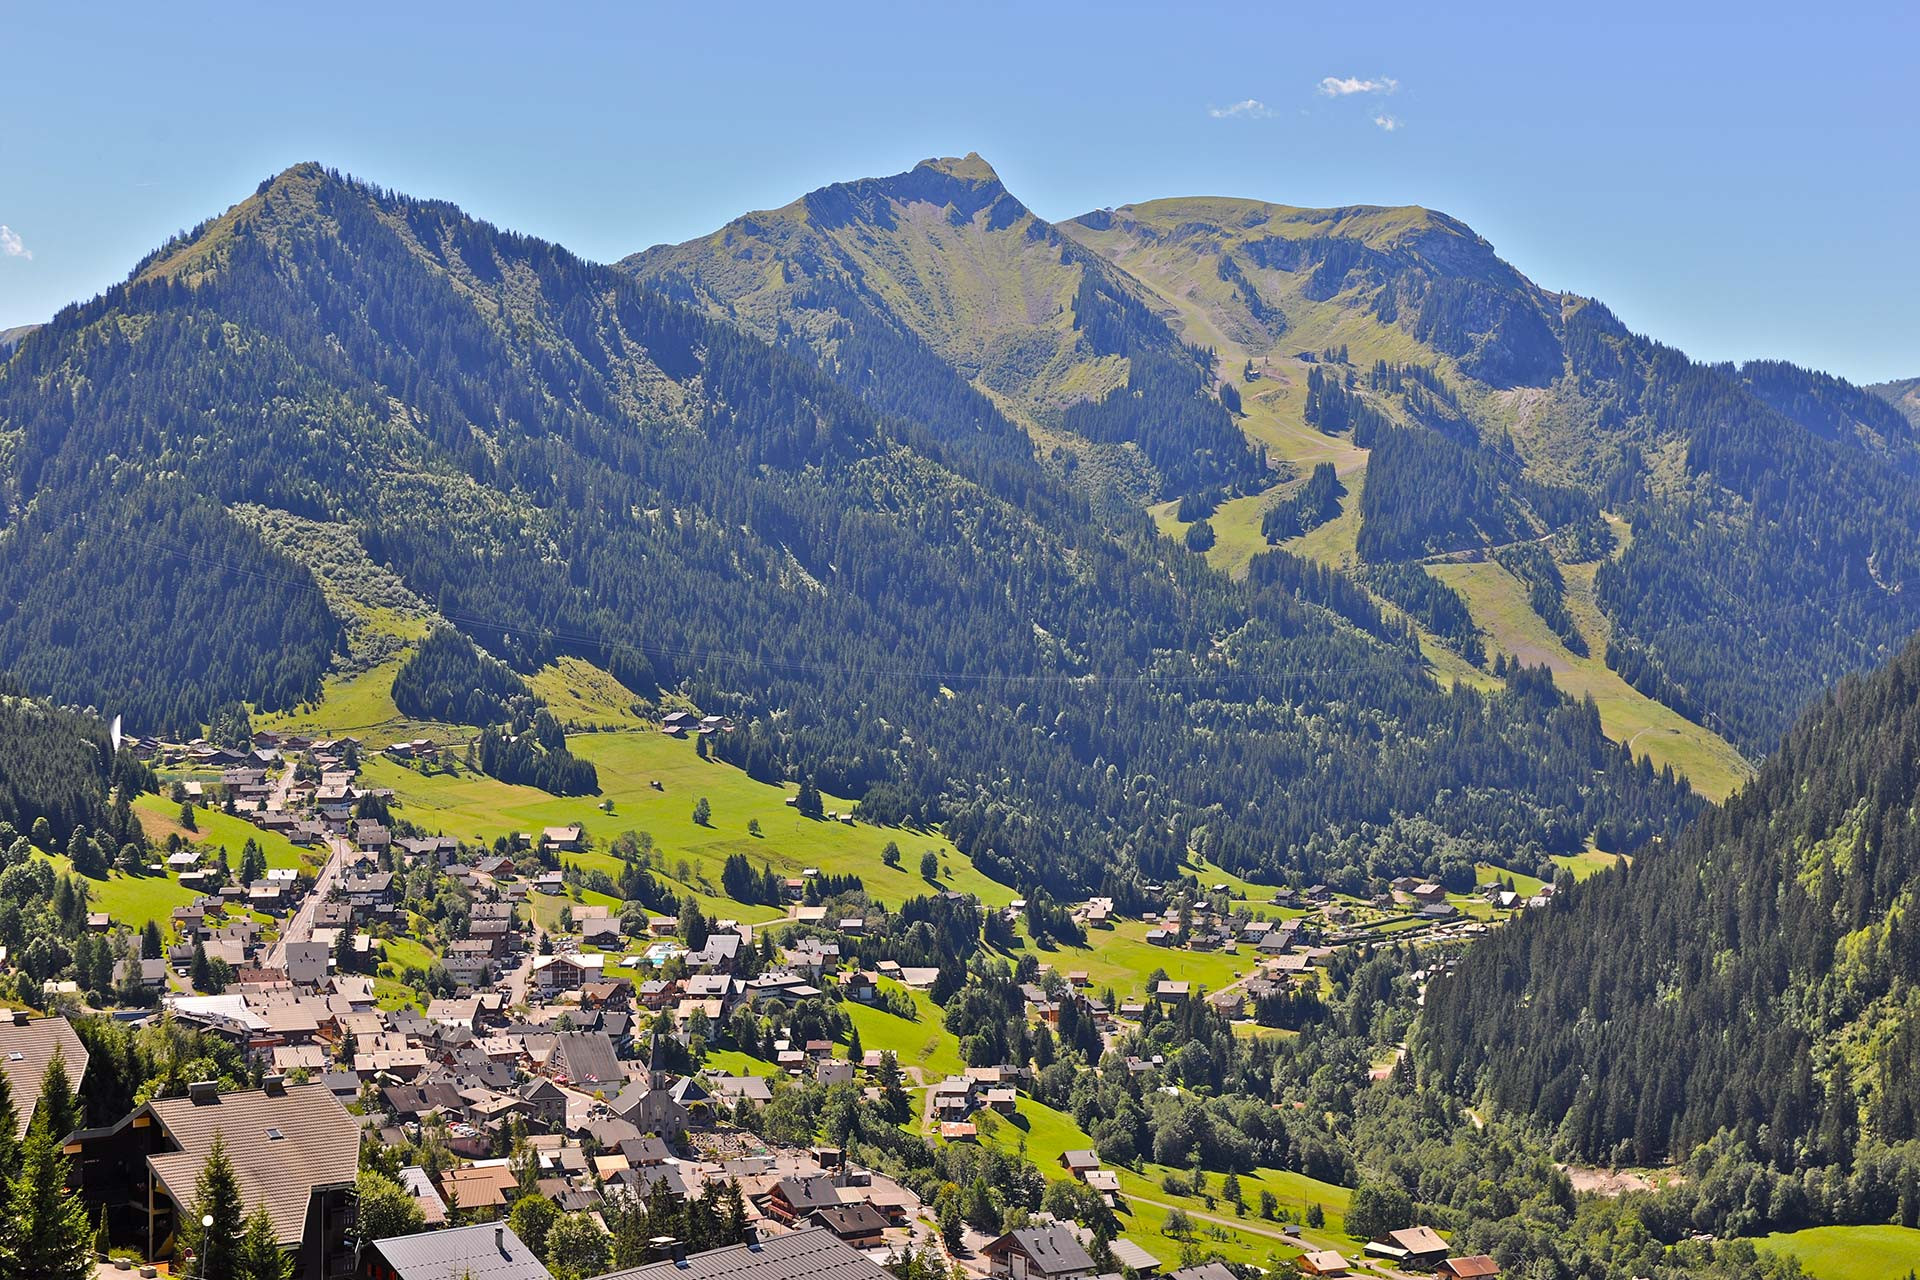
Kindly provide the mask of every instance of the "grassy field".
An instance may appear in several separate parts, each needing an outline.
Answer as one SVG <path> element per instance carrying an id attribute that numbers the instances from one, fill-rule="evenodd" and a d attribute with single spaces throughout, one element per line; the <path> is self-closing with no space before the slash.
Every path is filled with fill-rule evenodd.
<path id="1" fill-rule="evenodd" d="M 1555 864 L 1571 871 L 1576 881 L 1581 880 L 1617 865 L 1619 858 L 1615 855 L 1590 849 L 1580 854 L 1555 856 L 1551 859 Z"/>
<path id="2" fill-rule="evenodd" d="M 1568 606 L 1592 650 L 1586 658 L 1571 654 L 1528 604 L 1524 587 L 1503 566 L 1490 562 L 1431 564 L 1428 571 L 1465 595 L 1476 622 L 1488 635 L 1489 652 L 1502 651 L 1531 665 L 1547 664 L 1560 688 L 1579 698 L 1591 694 L 1598 706 L 1606 735 L 1651 758 L 1656 767 L 1671 764 L 1708 797 L 1721 800 L 1751 775 L 1751 768 L 1725 740 L 1637 691 L 1606 666 L 1602 657 L 1609 632 L 1604 616 L 1592 603 L 1592 566 L 1565 566 Z"/>
<path id="3" fill-rule="evenodd" d="M 404 651 L 373 667 L 353 675 L 330 675 L 324 680 L 322 698 L 318 704 L 288 712 L 258 715 L 252 719 L 255 729 L 324 737 L 353 736 L 372 748 L 424 736 L 446 741 L 464 738 L 469 731 L 452 726 L 404 717 L 393 704 L 391 690 L 393 679 L 408 654 Z"/>
<path id="4" fill-rule="evenodd" d="M 864 1051 L 893 1051 L 901 1068 L 919 1067 L 928 1084 L 961 1072 L 964 1067 L 958 1041 L 945 1027 L 940 1010 L 924 992 L 913 991 L 883 979 L 881 988 L 908 994 L 920 1014 L 916 1020 L 905 1020 L 887 1011 L 850 1000 L 839 1005 L 859 1032 Z"/>
<path id="5" fill-rule="evenodd" d="M 1255 957 L 1250 949 L 1237 955 L 1155 946 L 1144 939 L 1151 925 L 1137 920 L 1121 920 L 1112 930 L 1089 930 L 1087 947 L 1051 947 L 1037 950 L 1039 959 L 1063 974 L 1085 970 L 1095 991 L 1111 987 L 1119 999 L 1147 995 L 1146 978 L 1157 969 L 1163 969 L 1172 981 L 1186 980 L 1213 992 L 1254 967 Z M 1031 947 L 1022 928 L 1021 937 Z"/>
<path id="6" fill-rule="evenodd" d="M 1516 891 L 1524 898 L 1536 895 L 1545 883 L 1538 877 L 1485 863 L 1476 864 L 1476 884 L 1485 885 L 1503 877 L 1512 882 Z M 1581 873 L 1575 871 L 1577 879 Z M 1588 855 L 1579 855 L 1583 858 Z"/>
<path id="7" fill-rule="evenodd" d="M 1279 1239 L 1279 1223 L 1304 1218 L 1306 1204 L 1319 1203 L 1327 1213 L 1327 1227 L 1307 1237 L 1322 1247 L 1350 1248 L 1343 1234 L 1343 1215 L 1351 1194 L 1348 1189 L 1283 1170 L 1262 1169 L 1241 1176 L 1240 1181 L 1249 1209 L 1245 1220 L 1236 1219 L 1232 1206 L 1218 1199 L 1221 1174 L 1210 1174 L 1207 1184 L 1217 1198 L 1212 1209 L 1197 1195 L 1175 1196 L 1162 1189 L 1160 1179 L 1171 1171 L 1186 1177 L 1191 1172 L 1149 1164 L 1136 1171 L 1120 1169 L 1125 1212 L 1121 1215 L 1125 1236 L 1167 1262 L 1178 1257 L 1179 1243 L 1163 1234 L 1168 1204 L 1190 1213 L 1234 1221 L 1232 1227 L 1195 1218 L 1198 1240 L 1235 1261 L 1263 1264 L 1272 1253 L 1288 1258 L 1300 1252 Z M 1013 1118 L 984 1112 L 976 1117 L 981 1142 L 1006 1152 L 1021 1151 L 1049 1177 L 1063 1176 L 1058 1158 L 1066 1150 L 1093 1148 L 1093 1140 L 1068 1116 L 1021 1094 Z M 1280 1200 L 1279 1222 L 1267 1222 L 1257 1218 L 1260 1191 L 1270 1191 Z"/>
<path id="8" fill-rule="evenodd" d="M 157 923 L 164 934 L 169 930 L 171 912 L 177 907 L 189 904 L 199 896 L 197 892 L 181 887 L 176 880 L 163 875 L 131 876 L 116 870 L 103 879 L 82 878 L 88 888 L 91 910 L 105 912 L 117 923 L 138 930 L 151 920 Z M 63 855 L 38 854 L 63 873 L 72 874 L 72 863 Z"/>
<path id="9" fill-rule="evenodd" d="M 602 848 L 626 829 L 649 832 L 657 843 L 656 867 L 719 914 L 751 921 L 780 917 L 781 910 L 737 905 L 720 892 L 721 868 L 729 854 L 744 853 L 757 867 L 764 862 L 785 877 L 812 867 L 827 873 L 859 874 L 869 894 L 891 905 L 933 890 L 918 872 L 922 852 L 934 849 L 943 866 L 939 887 L 976 894 L 988 904 L 1012 902 L 1015 890 L 986 878 L 942 836 L 934 833 L 805 819 L 784 802 L 797 788 L 759 783 L 732 766 L 698 757 L 694 743 L 650 731 L 574 735 L 569 746 L 599 769 L 602 795 L 566 798 L 468 773 L 424 775 L 387 759 L 370 758 L 362 771 L 365 785 L 393 787 L 403 816 L 422 826 L 466 839 L 488 841 L 511 832 L 533 833 L 546 826 L 579 823 Z M 590 852 L 570 859 L 587 868 L 617 872 L 614 858 Z M 696 825 L 691 818 L 696 801 L 707 798 L 713 812 L 708 826 Z M 903 851 L 900 868 L 885 867 L 880 854 L 890 840 Z M 825 796 L 826 810 L 851 811 L 851 801 Z M 758 822 L 762 835 L 751 835 L 747 823 Z"/>
<path id="10" fill-rule="evenodd" d="M 299 869 L 305 866 L 317 866 L 321 859 L 318 853 L 310 855 L 282 835 L 264 831 L 242 818 L 197 805 L 194 810 L 196 830 L 187 830 L 179 824 L 179 806 L 160 793 L 137 796 L 132 805 L 150 841 L 162 845 L 170 834 L 178 833 L 192 845 L 203 848 L 210 854 L 214 848 L 226 848 L 231 864 L 237 869 L 240 854 L 249 838 L 258 842 L 270 869 Z"/>
<path id="11" fill-rule="evenodd" d="M 1756 1242 L 1760 1248 L 1796 1257 L 1813 1280 L 1893 1280 L 1920 1268 L 1920 1230 L 1888 1225 L 1820 1227 L 1788 1233 L 1774 1233 Z"/>
<path id="12" fill-rule="evenodd" d="M 391 976 L 397 979 L 403 977 L 410 970 L 428 971 L 436 961 L 435 955 L 423 944 L 409 937 L 396 936 L 382 941 L 386 964 L 391 966 Z"/>

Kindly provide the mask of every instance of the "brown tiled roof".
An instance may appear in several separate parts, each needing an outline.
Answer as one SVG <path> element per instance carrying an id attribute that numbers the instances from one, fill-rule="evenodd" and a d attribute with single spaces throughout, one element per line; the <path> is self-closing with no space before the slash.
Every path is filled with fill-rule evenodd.
<path id="1" fill-rule="evenodd" d="M 44 1073 L 57 1048 L 61 1052 L 70 1082 L 77 1091 L 85 1075 L 89 1061 L 88 1050 L 64 1017 L 38 1018 L 20 1025 L 0 1019 L 0 1067 L 7 1075 L 15 1108 L 18 1134 L 25 1135 L 37 1106 Z"/>
<path id="2" fill-rule="evenodd" d="M 177 1205 L 185 1209 L 194 1199 L 196 1182 L 217 1133 L 223 1136 L 247 1212 L 265 1204 L 282 1246 L 300 1244 L 313 1189 L 354 1182 L 359 1154 L 359 1125 L 324 1084 L 289 1086 L 277 1093 L 259 1090 L 220 1094 L 199 1102 L 189 1098 L 156 1099 L 147 1106 L 178 1150 L 149 1157 L 149 1164 Z"/>

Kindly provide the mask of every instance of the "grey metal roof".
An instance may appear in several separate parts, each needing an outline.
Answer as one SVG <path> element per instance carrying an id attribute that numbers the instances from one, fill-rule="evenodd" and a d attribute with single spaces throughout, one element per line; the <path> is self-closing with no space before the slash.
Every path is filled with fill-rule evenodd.
<path id="1" fill-rule="evenodd" d="M 890 1280 L 890 1272 L 822 1227 L 814 1228 L 752 1244 L 731 1246 L 689 1255 L 684 1261 L 664 1261 L 609 1274 L 599 1280 L 801 1280 Z"/>
<path id="2" fill-rule="evenodd" d="M 376 1241 L 372 1247 L 402 1280 L 483 1280 L 551 1280 L 551 1275 L 508 1225 L 500 1223 L 426 1232 Z"/>

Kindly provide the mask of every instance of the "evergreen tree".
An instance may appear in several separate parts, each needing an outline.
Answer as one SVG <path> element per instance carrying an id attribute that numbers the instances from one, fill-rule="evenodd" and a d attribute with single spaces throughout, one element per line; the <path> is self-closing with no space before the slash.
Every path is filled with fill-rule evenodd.
<path id="1" fill-rule="evenodd" d="M 44 1120 L 52 1137 L 58 1142 L 82 1126 L 80 1107 L 68 1072 L 63 1049 L 56 1047 L 43 1074 L 40 1097 L 35 1117 L 36 1121 Z"/>
<path id="2" fill-rule="evenodd" d="M 293 1267 L 293 1258 L 281 1247 L 268 1208 L 262 1203 L 248 1217 L 238 1247 L 234 1272 L 235 1280 L 289 1280 Z"/>
<path id="3" fill-rule="evenodd" d="M 7 1213 L 12 1236 L 5 1274 L 42 1280 L 88 1280 L 92 1273 L 90 1245 L 93 1232 L 84 1203 L 67 1185 L 67 1161 L 60 1151 L 58 1141 L 46 1124 L 36 1119 L 21 1149 L 18 1175 L 12 1180 Z"/>
<path id="4" fill-rule="evenodd" d="M 236 1174 L 227 1155 L 224 1135 L 217 1130 L 207 1158 L 197 1178 L 195 1200 L 179 1230 L 182 1237 L 194 1251 L 198 1275 L 209 1277 L 238 1276 L 241 1241 L 245 1227 L 244 1208 Z"/>

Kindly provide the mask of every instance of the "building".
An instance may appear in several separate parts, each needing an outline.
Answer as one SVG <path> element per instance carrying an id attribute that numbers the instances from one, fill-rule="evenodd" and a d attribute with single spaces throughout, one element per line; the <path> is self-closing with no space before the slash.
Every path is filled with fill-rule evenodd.
<path id="1" fill-rule="evenodd" d="M 1428 1226 L 1421 1225 L 1388 1233 L 1386 1238 L 1368 1243 L 1366 1250 L 1369 1255 L 1387 1260 L 1399 1266 L 1429 1270 L 1436 1269 L 1445 1258 L 1448 1251 L 1446 1241 Z"/>
<path id="2" fill-rule="evenodd" d="M 1005 1234 L 988 1244 L 983 1251 L 990 1260 L 991 1275 L 1016 1280 L 1081 1280 L 1094 1274 L 1094 1263 L 1070 1226 L 1057 1223 L 1051 1226 L 1024 1228 Z"/>
<path id="3" fill-rule="evenodd" d="M 764 1207 L 766 1214 L 783 1223 L 792 1224 L 806 1218 L 819 1209 L 837 1207 L 842 1203 L 839 1192 L 831 1176 L 824 1174 L 782 1177 L 769 1192 Z"/>
<path id="4" fill-rule="evenodd" d="M 808 1217 L 811 1222 L 830 1231 L 841 1240 L 856 1248 L 876 1247 L 884 1243 L 884 1232 L 888 1225 L 887 1220 L 869 1203 L 858 1202 L 815 1209 Z"/>
<path id="5" fill-rule="evenodd" d="M 1308 1252 L 1299 1259 L 1299 1267 L 1305 1275 L 1323 1277 L 1345 1277 L 1349 1274 L 1350 1264 L 1344 1256 L 1334 1249 Z"/>
<path id="6" fill-rule="evenodd" d="M 25 1135 L 37 1107 L 46 1069 L 56 1052 L 62 1057 L 71 1086 L 77 1095 L 89 1065 L 89 1054 L 83 1042 L 64 1017 L 32 1019 L 19 1012 L 0 1016 L 0 1069 L 6 1073 L 16 1114 L 18 1136 Z"/>
<path id="7" fill-rule="evenodd" d="M 812 1228 L 759 1241 L 696 1253 L 677 1260 L 671 1258 L 602 1276 L 598 1280 L 795 1280 L 796 1276 L 813 1280 L 891 1280 L 891 1273 L 823 1228 Z"/>
<path id="8" fill-rule="evenodd" d="M 105 1210 L 114 1240 L 139 1243 L 148 1259 L 170 1250 L 178 1221 L 194 1204 L 197 1180 L 217 1136 L 223 1140 L 247 1212 L 266 1207 L 281 1245 L 293 1255 L 293 1280 L 345 1280 L 353 1274 L 353 1248 L 347 1241 L 354 1218 L 351 1198 L 358 1168 L 360 1125 L 324 1084 L 286 1086 L 271 1079 L 262 1089 L 220 1094 L 211 1082 L 192 1084 L 186 1097 L 151 1100 L 109 1128 L 78 1132 L 68 1144 L 82 1193 L 93 1215 Z"/>
<path id="9" fill-rule="evenodd" d="M 552 1280 L 548 1271 L 507 1224 L 484 1224 L 390 1238 L 373 1242 L 368 1246 L 360 1272 L 361 1280 L 489 1280 Z"/>
<path id="10" fill-rule="evenodd" d="M 1499 1275 L 1500 1269 L 1496 1260 L 1488 1255 L 1482 1254 L 1445 1260 L 1440 1264 L 1437 1274 L 1455 1280 L 1488 1280 Z"/>

